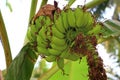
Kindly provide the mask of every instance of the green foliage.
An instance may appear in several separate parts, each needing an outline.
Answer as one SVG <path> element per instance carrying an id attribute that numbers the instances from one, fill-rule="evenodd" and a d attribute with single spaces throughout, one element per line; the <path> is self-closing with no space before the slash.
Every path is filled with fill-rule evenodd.
<path id="1" fill-rule="evenodd" d="M 48 65 L 47 65 L 45 60 L 43 59 L 39 61 L 41 62 L 37 63 L 40 64 L 38 66 L 34 68 L 32 75 L 33 78 L 38 78 L 48 70 Z"/>
<path id="2" fill-rule="evenodd" d="M 78 80 L 88 80 L 88 74 L 87 76 L 88 72 L 88 67 L 86 59 L 86 57 L 83 57 L 81 60 L 77 61 L 72 61 L 68 60 L 70 61 L 66 60 L 65 61 L 65 65 L 64 69 L 65 73 L 63 74 L 62 70 L 60 70 L 56 64 L 55 62 L 52 67 L 47 71 L 41 75 L 40 76 L 38 79 L 39 80 L 57 80 L 55 79 L 60 80 L 75 80 L 73 79 Z M 38 71 L 42 68 L 39 69 L 38 67 Z M 37 80 L 37 77 L 36 78 Z"/>
<path id="3" fill-rule="evenodd" d="M 66 64 L 64 68 L 66 74 L 63 75 L 62 71 L 60 70 L 59 70 L 48 80 L 88 80 L 88 75 L 87 77 L 88 71 L 88 67 L 86 59 L 86 57 L 83 57 L 81 61 L 77 61 L 73 62 L 72 61 Z"/>
<path id="4" fill-rule="evenodd" d="M 34 65 L 37 59 L 37 56 L 31 48 L 30 44 L 26 44 L 21 50 L 14 60 L 13 61 L 8 69 L 5 79 L 6 80 L 29 80 L 31 76 L 33 68 L 34 68 Z"/>
<path id="5" fill-rule="evenodd" d="M 108 53 L 109 53 L 111 59 L 113 57 L 117 59 L 115 63 L 119 64 L 115 67 L 119 67 L 120 65 L 120 37 L 119 39 L 120 33 L 120 22 L 116 20 L 108 20 L 103 23 L 105 27 L 107 27 L 111 30 L 112 30 L 113 33 L 110 34 L 107 38 L 108 38 L 103 44 Z M 120 76 L 116 73 L 115 74 L 113 70 L 115 70 L 111 68 L 111 70 L 110 75 L 112 72 L 112 75 L 119 79 Z"/>
<path id="6" fill-rule="evenodd" d="M 100 18 L 104 17 L 102 15 L 105 11 L 106 7 L 110 7 L 109 0 L 105 0 L 102 4 L 100 4 L 95 7 L 91 9 L 96 16 L 96 17 Z"/>
<path id="7" fill-rule="evenodd" d="M 1 39 L 4 50 L 5 54 L 4 52 L 5 56 L 6 62 L 7 69 L 12 61 L 12 58 L 11 51 L 8 38 L 7 33 L 4 22 L 1 11 L 0 12 L 0 39 Z"/>

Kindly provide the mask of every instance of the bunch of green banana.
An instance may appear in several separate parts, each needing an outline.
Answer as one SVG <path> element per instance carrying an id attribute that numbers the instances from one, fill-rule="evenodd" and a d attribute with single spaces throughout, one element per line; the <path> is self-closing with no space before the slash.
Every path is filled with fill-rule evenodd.
<path id="1" fill-rule="evenodd" d="M 36 41 L 36 37 L 38 33 L 38 32 L 42 27 L 44 24 L 43 25 L 44 20 L 44 16 L 41 16 L 37 18 L 34 22 L 32 20 L 31 23 L 30 22 L 29 27 L 27 33 L 27 37 L 31 42 L 35 42 Z"/>
<path id="2" fill-rule="evenodd" d="M 88 36 L 88 35 L 92 36 L 93 34 L 98 35 L 101 31 L 102 26 L 98 24 L 95 20 L 93 16 L 90 12 L 86 11 L 81 8 L 78 7 L 74 9 L 68 8 L 70 9 L 62 9 L 60 13 L 54 12 L 56 13 L 52 14 L 54 20 L 53 20 L 48 16 L 40 16 L 34 20 L 32 22 L 29 27 L 27 34 L 27 36 L 30 42 L 34 44 L 37 43 L 35 47 L 36 52 L 40 54 L 40 55 L 44 55 L 45 59 L 49 62 L 51 62 L 56 61 L 58 65 L 59 68 L 63 70 L 64 64 L 64 59 L 66 59 L 70 60 L 75 61 L 83 57 L 82 53 L 81 52 L 78 56 L 75 52 L 71 51 L 71 47 L 72 49 L 75 41 L 75 40 L 80 33 L 84 35 L 84 36 Z"/>

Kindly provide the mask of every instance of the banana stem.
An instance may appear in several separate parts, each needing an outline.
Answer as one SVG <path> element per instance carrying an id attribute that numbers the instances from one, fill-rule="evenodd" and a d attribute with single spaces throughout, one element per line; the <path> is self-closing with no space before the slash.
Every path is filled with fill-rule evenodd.
<path id="1" fill-rule="evenodd" d="M 32 2 L 31 2 L 30 16 L 29 16 L 29 23 L 35 14 L 38 0 L 32 0 Z M 30 24 L 28 23 L 28 24 Z"/>
<path id="2" fill-rule="evenodd" d="M 70 6 L 77 0 L 69 0 L 69 1 L 65 8 L 66 9 L 70 8 Z"/>
<path id="3" fill-rule="evenodd" d="M 38 0 L 32 0 L 31 5 L 30 13 L 29 17 L 28 28 L 29 26 L 30 22 L 35 14 L 37 5 Z M 28 43 L 27 35 L 25 36 L 24 45 Z"/>
<path id="4" fill-rule="evenodd" d="M 8 38 L 5 26 L 2 15 L 1 10 L 0 12 L 0 36 L 4 50 L 5 57 L 6 61 L 6 67 L 8 68 L 12 61 L 12 58 L 11 51 Z"/>
<path id="5" fill-rule="evenodd" d="M 47 4 L 48 0 L 42 0 L 40 7 L 40 9 L 43 5 Z"/>
<path id="6" fill-rule="evenodd" d="M 95 7 L 95 6 L 100 4 L 104 2 L 106 0 L 94 0 L 90 2 L 85 5 L 85 6 L 87 9 Z"/>
<path id="7" fill-rule="evenodd" d="M 57 65 L 54 65 L 53 67 L 46 72 L 40 77 L 39 76 L 38 80 L 47 80 L 59 70 L 60 70 Z M 70 61 L 65 61 L 64 65 L 68 64 Z"/>

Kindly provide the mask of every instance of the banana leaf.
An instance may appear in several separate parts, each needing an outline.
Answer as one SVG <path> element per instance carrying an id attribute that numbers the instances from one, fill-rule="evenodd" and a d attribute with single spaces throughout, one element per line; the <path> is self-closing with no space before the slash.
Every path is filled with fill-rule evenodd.
<path id="1" fill-rule="evenodd" d="M 31 74 L 34 67 L 34 65 L 37 59 L 37 55 L 35 53 L 32 49 L 29 43 L 27 44 L 23 47 L 19 53 L 13 61 L 7 71 L 7 73 L 5 79 L 6 80 L 30 80 Z"/>
<path id="2" fill-rule="evenodd" d="M 86 59 L 86 57 L 83 57 L 81 61 L 77 61 L 73 62 L 71 61 L 67 64 L 65 66 L 64 71 L 65 69 L 65 73 L 64 76 L 61 70 L 59 70 L 53 75 L 53 76 L 48 79 L 51 80 L 88 80 L 88 67 Z"/>

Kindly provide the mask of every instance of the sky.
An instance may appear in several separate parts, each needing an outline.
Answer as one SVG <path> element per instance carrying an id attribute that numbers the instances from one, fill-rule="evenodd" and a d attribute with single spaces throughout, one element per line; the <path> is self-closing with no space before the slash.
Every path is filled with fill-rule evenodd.
<path id="1" fill-rule="evenodd" d="M 0 9 L 2 13 L 4 19 L 7 32 L 10 44 L 12 55 L 13 58 L 15 58 L 15 57 L 19 52 L 23 46 L 25 35 L 28 27 L 28 23 L 30 8 L 31 0 L 8 0 L 8 3 L 9 1 L 11 5 L 13 10 L 11 13 L 9 9 L 6 5 L 6 0 L 1 0 L 0 7 Z M 110 67 L 108 66 L 113 64 L 112 63 L 107 54 L 106 55 L 106 51 L 102 45 L 98 45 L 97 47 L 99 52 L 100 52 L 100 56 L 104 57 L 103 59 L 106 66 L 106 67 Z M 0 69 L 2 70 L 6 68 L 6 66 L 3 48 L 1 42 L 0 43 Z M 113 9 L 107 9 L 106 13 L 104 13 L 108 15 L 105 15 L 105 18 L 110 19 L 113 13 L 109 13 L 109 11 L 113 12 L 115 10 Z M 58 5 L 61 9 L 66 3 L 67 5 L 67 1 L 63 0 L 55 0 L 57 1 L 58 1 L 59 5 Z M 72 7 L 76 7 L 76 4 L 79 5 L 85 4 L 84 1 L 85 0 L 77 0 L 73 5 Z M 48 3 L 53 4 L 53 2 L 54 0 L 48 0 Z M 38 4 L 42 1 L 40 0 L 38 0 Z M 38 6 L 37 7 L 37 11 L 39 7 L 39 4 Z M 85 1 L 89 1 L 91 0 L 87 0 Z"/>

